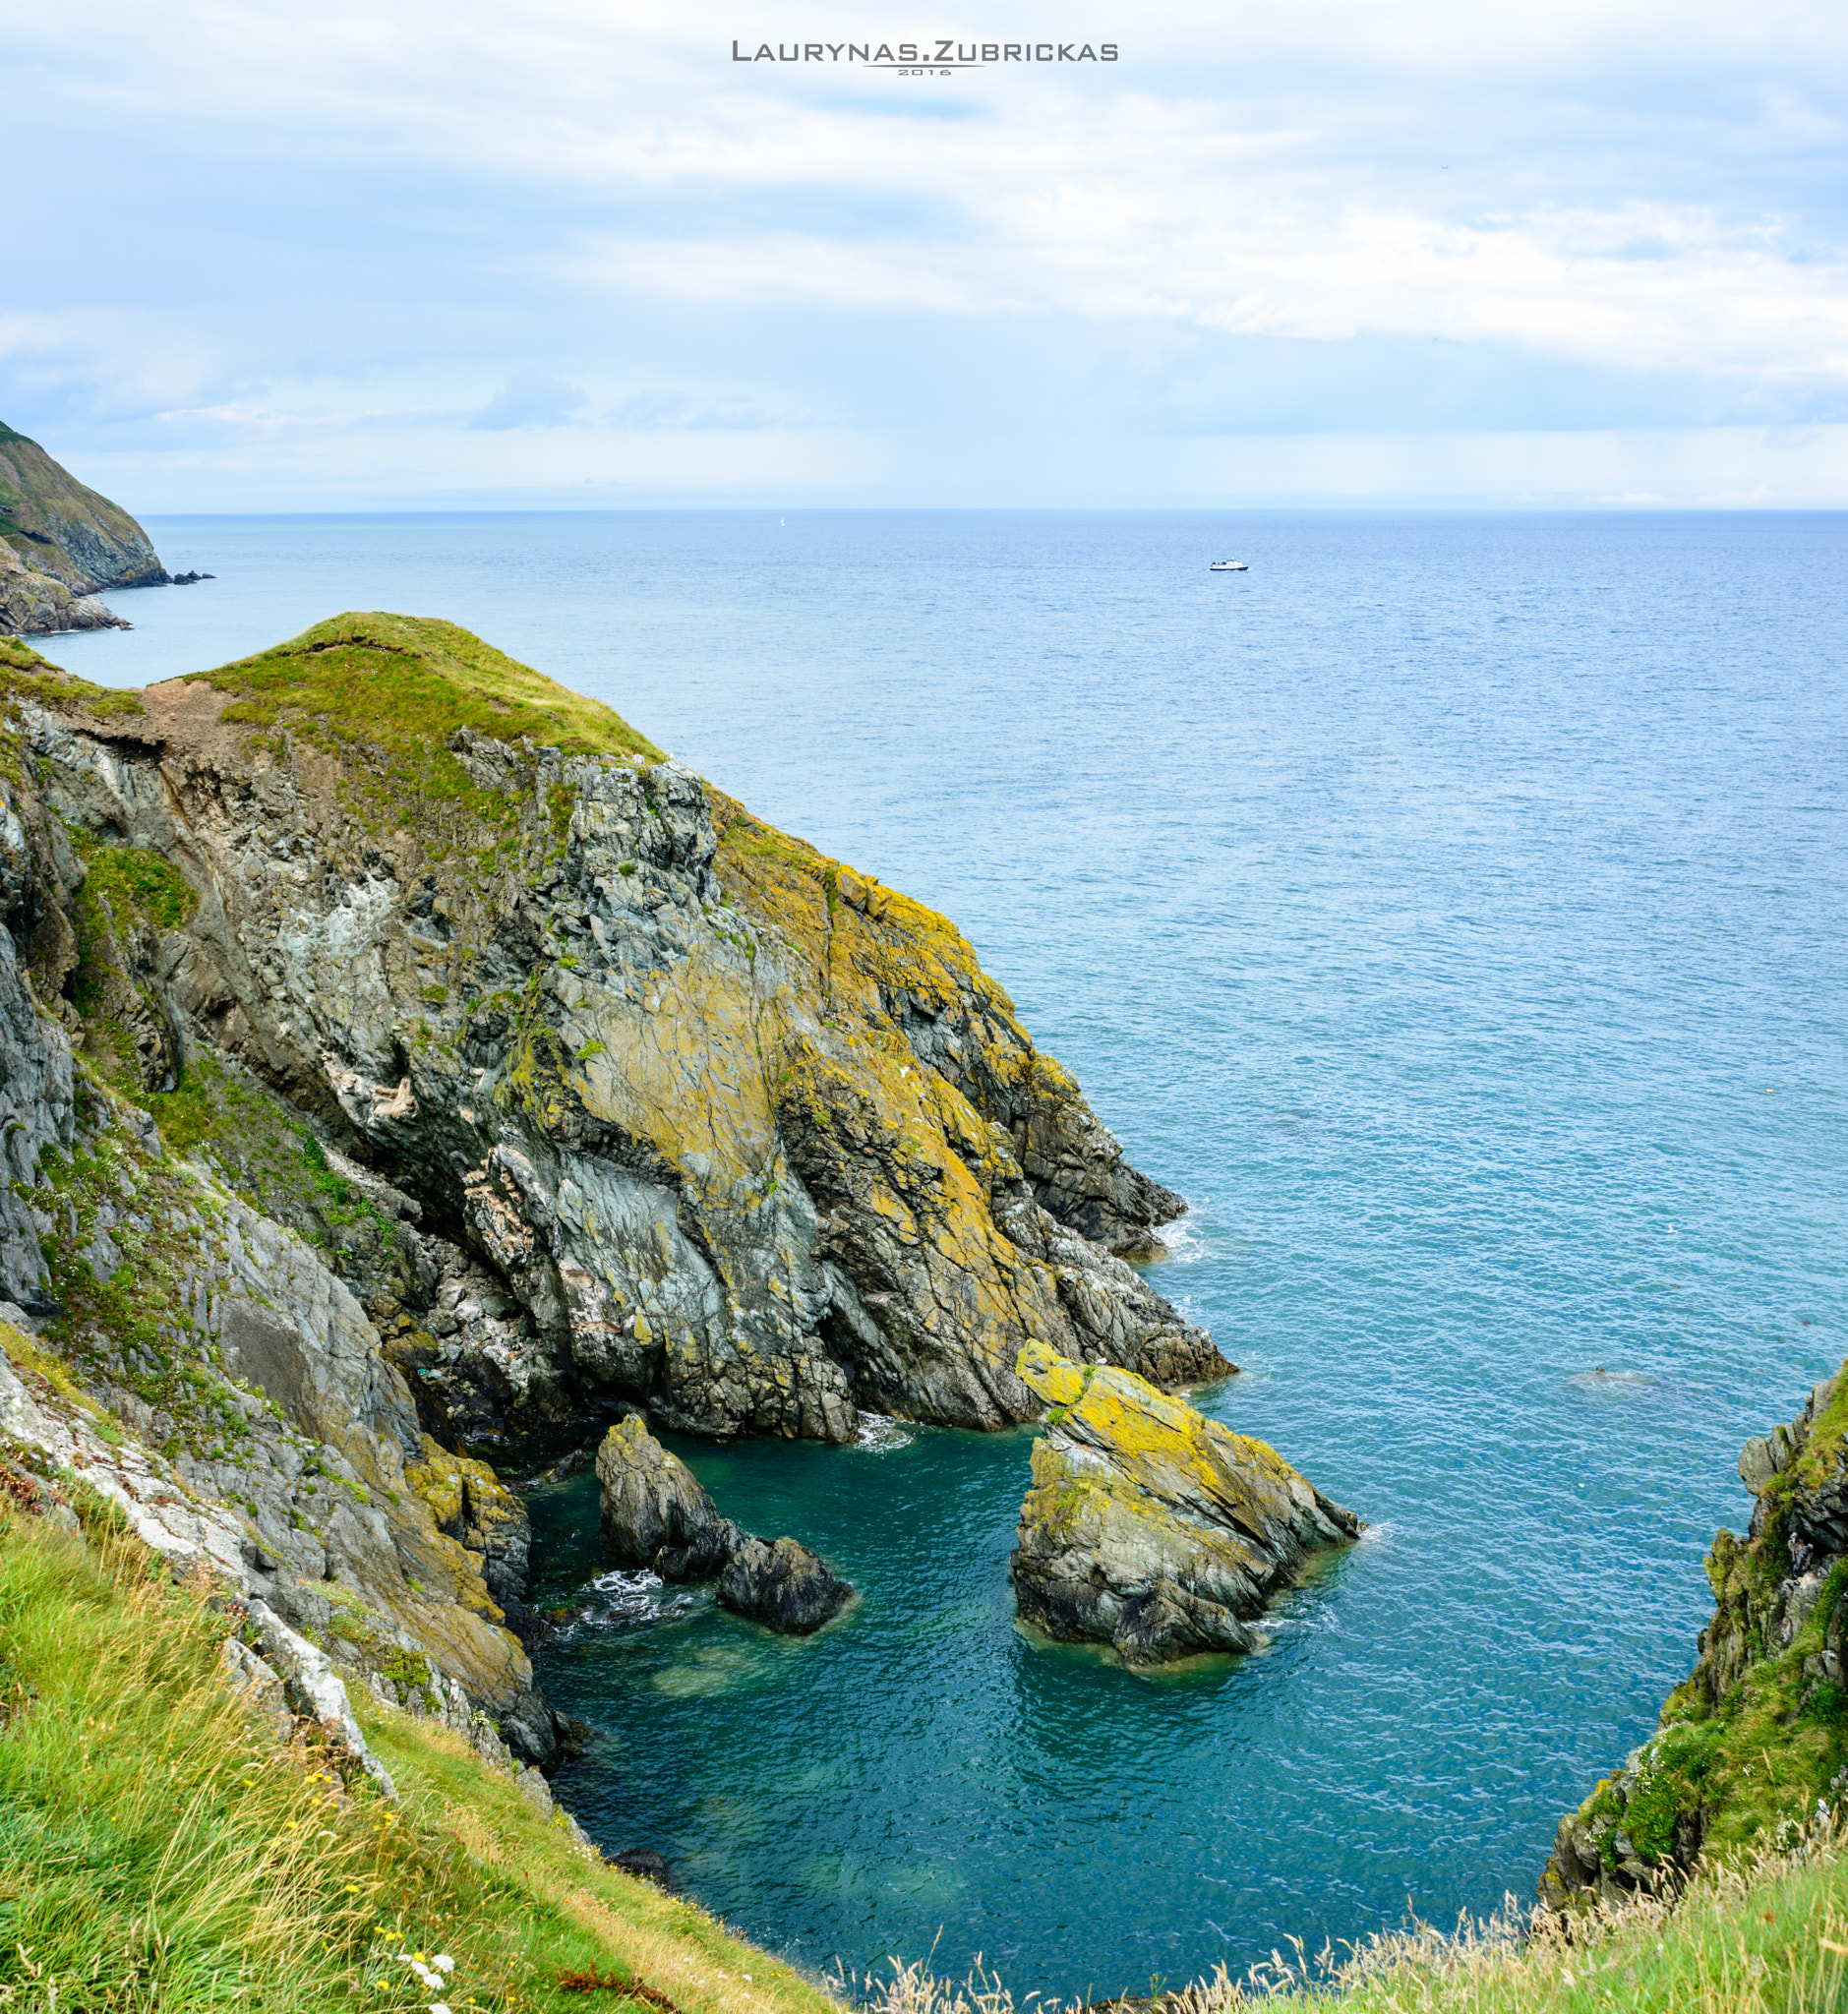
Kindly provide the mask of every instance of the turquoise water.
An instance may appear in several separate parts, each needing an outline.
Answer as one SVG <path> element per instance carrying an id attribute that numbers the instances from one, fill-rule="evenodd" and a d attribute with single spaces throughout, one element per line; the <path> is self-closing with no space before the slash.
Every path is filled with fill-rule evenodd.
<path id="1" fill-rule="evenodd" d="M 1848 865 L 1848 520 L 1831 518 L 659 514 L 545 519 L 189 520 L 151 526 L 168 564 L 212 567 L 216 583 L 116 597 L 136 633 L 58 640 L 55 657 L 124 683 L 223 659 L 347 605 L 446 614 L 619 708 L 757 810 L 954 916 L 1141 1164 L 1194 1201 L 1159 1280 L 1245 1368 L 1213 1410 L 1273 1443 L 1374 1525 L 1367 1541 L 1289 1605 L 1268 1655 L 1151 1682 L 1016 1636 L 1003 1577 L 1027 1442 L 921 1432 L 887 1451 L 682 1447 L 730 1515 L 817 1544 L 864 1587 L 863 1606 L 815 1642 L 785 1646 L 704 1606 L 582 1627 L 545 1658 L 546 1684 L 602 1731 L 561 1789 L 606 1846 L 657 1846 L 727 1920 L 815 1968 L 935 1951 L 942 1971 L 984 1954 L 1020 1992 L 1113 1989 L 1247 1962 L 1292 1931 L 1313 1941 L 1530 1893 L 1558 1815 L 1646 1733 L 1709 1608 L 1699 1561 L 1716 1525 L 1746 1517 L 1735 1454 L 1843 1357 Z M 605 1612 L 592 1494 L 581 1480 L 535 1503 L 544 1595 Z M 1230 548 L 1250 574 L 1205 573 Z"/>

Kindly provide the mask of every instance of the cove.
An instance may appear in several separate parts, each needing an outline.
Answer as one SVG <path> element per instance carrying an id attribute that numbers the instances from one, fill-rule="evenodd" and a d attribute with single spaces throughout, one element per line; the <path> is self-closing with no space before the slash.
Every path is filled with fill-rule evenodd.
<path id="1" fill-rule="evenodd" d="M 1015 1636 L 1003 1570 L 1028 1465 L 1026 1440 L 920 1433 L 893 1452 L 675 1442 L 729 1516 L 816 1545 L 865 1589 L 862 1608 L 813 1644 L 782 1647 L 703 1608 L 665 1628 L 581 1632 L 541 1657 L 546 1686 L 603 1735 L 559 1790 L 604 1845 L 666 1851 L 692 1891 L 759 1940 L 819 1968 L 925 1955 L 954 1975 L 981 1950 L 1017 1993 L 1112 1991 L 1258 1958 L 1287 1934 L 1342 1936 L 1531 1894 L 1560 1817 L 1648 1734 L 1712 1607 L 1699 1563 L 1716 1527 L 1748 1518 L 1737 1453 L 1843 1360 L 1848 957 L 1848 520 L 1822 513 L 1495 518 L 1369 513 L 643 513 L 154 524 L 167 563 L 216 571 L 213 584 L 119 598 L 135 632 L 58 639 L 73 670 L 139 680 L 222 661 L 344 606 L 439 610 L 621 712 L 763 816 L 952 918 L 1139 1166 L 1194 1205 L 1154 1281 L 1245 1371 L 1209 1401 L 1374 1526 L 1369 1540 L 1297 1600 L 1268 1656 L 1162 1686 Z M 534 1499 L 540 1601 L 589 1603 L 600 1562 L 591 1484 Z M 1208 576 L 1219 552 L 1250 560 L 1249 575 Z"/>

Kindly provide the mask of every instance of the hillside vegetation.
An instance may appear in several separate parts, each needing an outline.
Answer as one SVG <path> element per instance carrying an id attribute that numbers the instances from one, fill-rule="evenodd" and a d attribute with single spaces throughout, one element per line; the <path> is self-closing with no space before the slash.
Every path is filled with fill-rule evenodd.
<path id="1" fill-rule="evenodd" d="M 236 1625 L 204 1576 L 188 1587 L 95 1509 L 81 1535 L 13 1509 L 0 1512 L 0 2006 L 85 2014 L 149 2009 L 263 2008 L 272 2014 L 422 2013 L 435 2001 L 456 2009 L 549 2010 L 619 2004 L 693 2014 L 826 2014 L 828 1998 L 782 1964 L 740 1942 L 700 1909 L 588 1856 L 457 1735 L 360 1695 L 355 1701 L 369 1742 L 387 1762 L 400 1794 L 394 1806 L 360 1780 L 349 1790 L 313 1723 L 299 1722 L 288 1744 L 242 1706 L 225 1680 L 224 1647 Z M 450 1959 L 441 1992 L 422 1986 L 405 1955 Z M 0 1479 L 16 1501 L 30 1482 L 9 1470 Z M 604 1985 L 571 1987 L 593 1973 Z"/>

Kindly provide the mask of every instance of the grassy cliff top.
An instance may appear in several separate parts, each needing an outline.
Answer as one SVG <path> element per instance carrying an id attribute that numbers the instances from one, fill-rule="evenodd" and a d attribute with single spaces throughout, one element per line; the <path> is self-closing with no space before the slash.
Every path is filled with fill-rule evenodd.
<path id="1" fill-rule="evenodd" d="M 140 716 L 145 712 L 139 693 L 95 685 L 70 673 L 44 657 L 20 637 L 0 637 L 0 694 L 14 694 L 31 699 L 61 712 L 75 712 L 98 721 L 127 716 Z"/>
<path id="2" fill-rule="evenodd" d="M 201 677 L 234 697 L 220 717 L 228 721 L 295 730 L 311 740 L 347 749 L 363 745 L 421 764 L 459 728 L 513 743 L 523 739 L 577 754 L 663 759 L 663 752 L 603 703 L 575 694 L 448 621 L 376 612 L 349 612 L 316 624 L 294 639 Z"/>

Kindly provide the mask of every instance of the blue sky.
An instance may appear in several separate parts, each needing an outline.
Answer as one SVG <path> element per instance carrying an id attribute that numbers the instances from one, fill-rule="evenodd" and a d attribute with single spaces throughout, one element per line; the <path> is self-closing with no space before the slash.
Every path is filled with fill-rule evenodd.
<path id="1" fill-rule="evenodd" d="M 983 14 L 895 7 L 384 0 L 368 9 L 75 0 L 8 23 L 9 254 L 0 294 L 0 414 L 138 511 L 665 504 L 1848 504 L 1848 8 L 1816 0 L 1718 5 L 1572 0 L 1517 12 L 1440 0 L 1301 0 L 1291 6 L 1010 5 Z M 1115 64 L 1006 65 L 948 78 L 733 61 L 732 46 L 923 38 L 1116 42 Z"/>

